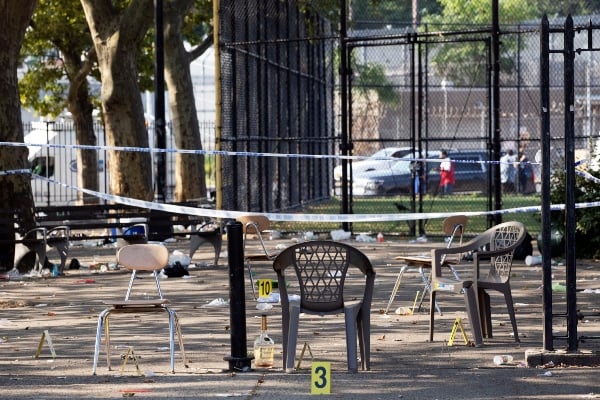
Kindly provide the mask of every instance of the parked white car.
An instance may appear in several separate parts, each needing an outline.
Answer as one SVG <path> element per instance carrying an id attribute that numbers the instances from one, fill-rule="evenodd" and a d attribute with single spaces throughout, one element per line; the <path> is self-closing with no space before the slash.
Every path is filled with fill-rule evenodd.
<path id="1" fill-rule="evenodd" d="M 391 147 L 382 149 L 365 159 L 358 161 L 352 161 L 352 170 L 353 176 L 357 176 L 365 172 L 389 169 L 396 161 L 392 158 L 401 158 L 411 153 L 411 148 L 407 147 Z M 342 173 L 342 166 L 340 164 L 334 168 L 333 176 L 334 174 L 334 185 L 337 187 L 341 185 Z M 350 173 L 350 162 L 348 162 L 348 177 Z"/>

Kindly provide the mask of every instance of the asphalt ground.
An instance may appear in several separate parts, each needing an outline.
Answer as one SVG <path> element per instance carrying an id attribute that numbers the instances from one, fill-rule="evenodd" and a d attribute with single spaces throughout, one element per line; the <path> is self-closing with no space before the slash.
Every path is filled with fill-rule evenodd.
<path id="1" fill-rule="evenodd" d="M 286 374 L 281 367 L 281 324 L 279 304 L 267 311 L 257 310 L 248 282 L 246 286 L 246 323 L 248 350 L 259 331 L 261 313 L 268 314 L 269 332 L 276 344 L 275 366 L 270 369 L 253 368 L 248 371 L 230 371 L 226 357 L 231 356 L 230 310 L 228 305 L 212 306 L 208 303 L 228 298 L 229 274 L 226 253 L 218 267 L 207 265 L 213 258 L 208 244 L 195 255 L 189 277 L 163 279 L 160 285 L 177 311 L 181 322 L 189 368 L 184 368 L 178 351 L 174 374 L 170 373 L 166 314 L 139 317 L 115 315 L 111 319 L 112 371 L 107 371 L 105 352 L 102 347 L 97 375 L 91 375 L 97 319 L 104 300 L 119 299 L 124 295 L 129 275 L 123 270 L 88 269 L 89 264 L 106 265 L 115 261 L 116 248 L 111 247 L 73 247 L 69 256 L 79 259 L 82 269 L 68 270 L 60 277 L 12 279 L 0 282 L 0 397 L 10 399 L 133 398 L 158 399 L 232 397 L 254 399 L 293 399 L 314 398 L 310 391 L 318 385 L 311 375 L 313 362 L 330 362 L 329 397 L 359 399 L 600 399 L 600 368 L 591 357 L 591 366 L 542 362 L 532 367 L 525 353 L 542 353 L 542 334 L 541 267 L 515 262 L 511 279 L 521 342 L 516 344 L 501 295 L 492 294 L 494 337 L 485 340 L 482 349 L 466 345 L 459 329 L 452 346 L 448 344 L 455 321 L 460 318 L 468 340 L 472 339 L 461 296 L 442 294 L 438 296 L 443 315 L 436 314 L 436 334 L 433 342 L 428 341 L 428 304 L 411 314 L 405 312 L 412 308 L 417 291 L 422 289 L 422 282 L 416 269 L 407 272 L 389 314 L 384 313 L 401 264 L 393 258 L 398 255 L 424 254 L 437 243 L 416 244 L 399 240 L 371 243 L 349 241 L 370 257 L 377 273 L 371 321 L 371 371 L 347 372 L 343 317 L 302 316 L 300 324 L 298 356 L 306 342 L 311 352 L 306 351 L 296 372 Z M 584 316 L 578 327 L 579 332 L 591 336 L 600 333 L 600 319 L 597 315 L 599 294 L 592 290 L 579 294 L 578 301 Z M 600 265 L 591 261 L 578 261 L 578 287 L 600 288 Z M 588 340 L 580 344 L 580 354 L 597 354 L 600 341 Z M 268 264 L 255 265 L 258 277 L 273 277 Z M 186 240 L 167 244 L 171 251 L 188 251 Z M 493 361 L 496 355 L 510 355 L 514 360 L 498 367 Z M 554 280 L 564 280 L 564 265 L 553 266 Z M 267 243 L 271 249 L 292 244 L 291 238 Z M 565 294 L 554 295 L 555 308 L 559 311 Z M 555 322 L 556 334 L 564 333 L 566 322 Z M 139 284 L 151 283 L 150 276 L 141 275 Z M 556 342 L 556 350 L 566 347 L 566 343 Z M 135 356 L 124 359 L 131 347 Z M 51 341 L 42 340 L 46 331 Z"/>

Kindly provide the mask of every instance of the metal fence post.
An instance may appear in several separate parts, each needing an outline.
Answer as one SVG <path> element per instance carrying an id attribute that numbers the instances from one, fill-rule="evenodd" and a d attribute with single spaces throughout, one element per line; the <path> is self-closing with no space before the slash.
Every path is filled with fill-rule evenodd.
<path id="1" fill-rule="evenodd" d="M 251 370 L 251 361 L 253 357 L 248 357 L 247 348 L 246 316 L 245 303 L 244 272 L 244 254 L 243 245 L 242 224 L 237 221 L 227 224 L 228 253 L 229 273 L 229 283 L 230 291 L 229 295 L 230 309 L 230 327 L 231 355 L 224 358 L 229 364 L 229 371 L 238 371 L 245 372 Z"/>

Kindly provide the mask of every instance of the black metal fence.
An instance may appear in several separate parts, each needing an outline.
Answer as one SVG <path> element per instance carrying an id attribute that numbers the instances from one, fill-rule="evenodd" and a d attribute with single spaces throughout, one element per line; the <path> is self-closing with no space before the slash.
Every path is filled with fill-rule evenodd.
<path id="1" fill-rule="evenodd" d="M 221 149 L 253 153 L 223 158 L 223 208 L 256 211 L 270 211 L 302 208 L 305 212 L 334 213 L 342 211 L 343 195 L 349 196 L 352 213 L 440 212 L 493 210 L 498 203 L 503 208 L 540 205 L 540 128 L 539 23 L 500 26 L 500 44 L 499 104 L 493 104 L 492 34 L 490 26 L 470 27 L 459 30 L 442 26 L 421 27 L 420 31 L 391 29 L 352 31 L 340 42 L 338 33 L 316 17 L 297 12 L 294 3 L 260 2 L 222 2 L 221 19 L 222 124 Z M 341 42 L 348 50 L 349 77 L 347 115 L 349 125 L 348 140 L 351 155 L 367 157 L 384 148 L 398 147 L 418 150 L 422 156 L 433 150 L 448 149 L 455 151 L 480 150 L 488 154 L 489 184 L 479 191 L 455 192 L 451 199 L 440 199 L 435 191 L 363 195 L 360 185 L 376 185 L 382 176 L 396 174 L 388 162 L 380 163 L 381 175 L 369 170 L 363 176 L 355 158 L 348 174 L 348 193 L 337 191 L 333 168 L 342 164 L 341 159 L 269 158 L 258 153 L 303 155 L 326 154 L 340 156 L 342 108 L 338 64 Z M 576 150 L 579 158 L 593 160 L 600 119 L 597 57 L 591 54 L 576 61 Z M 514 179 L 514 192 L 501 192 L 497 199 L 495 188 L 501 187 L 500 175 L 493 172 L 501 166 L 493 151 L 497 145 L 503 153 L 512 148 L 518 159 L 521 152 L 533 166 L 533 175 Z M 353 225 L 353 230 L 415 236 L 419 234 L 414 223 L 383 222 Z M 564 118 L 560 112 L 553 112 L 551 123 L 553 127 L 553 164 L 562 165 L 564 147 L 561 132 Z M 564 109 L 561 64 L 551 61 L 552 75 L 557 77 L 550 90 L 553 111 Z M 281 229 L 323 231 L 340 228 L 334 224 L 319 223 L 308 225 L 279 225 Z M 539 231 L 540 213 L 503 217 L 525 219 L 528 229 L 535 235 Z M 440 233 L 440 221 L 425 220 L 423 230 L 430 234 Z M 499 142 L 494 142 L 494 106 L 499 107 Z M 486 227 L 490 216 L 474 218 L 473 231 Z M 588 17 L 575 21 L 583 25 Z M 585 34 L 575 40 L 586 41 Z"/>
<path id="2" fill-rule="evenodd" d="M 245 153 L 239 156 L 222 158 L 221 179 L 222 207 L 226 209 L 263 212 L 289 209 L 328 198 L 331 185 L 332 159 L 303 157 L 313 155 L 331 155 L 335 153 L 334 120 L 334 77 L 335 43 L 329 23 L 316 15 L 299 11 L 294 1 L 258 0 L 243 2 L 229 0 L 221 1 L 219 34 L 222 113 L 219 145 L 222 150 Z M 282 155 L 282 157 L 265 156 L 265 153 Z"/>

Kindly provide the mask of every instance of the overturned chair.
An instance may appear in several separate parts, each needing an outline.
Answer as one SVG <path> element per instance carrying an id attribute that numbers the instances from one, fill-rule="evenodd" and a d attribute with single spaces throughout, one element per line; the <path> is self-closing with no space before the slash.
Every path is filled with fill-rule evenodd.
<path id="1" fill-rule="evenodd" d="M 177 334 L 178 342 L 184 365 L 188 367 L 179 323 L 176 312 L 168 306 L 169 300 L 163 297 L 158 276 L 159 271 L 168 264 L 169 254 L 168 249 L 160 244 L 133 244 L 121 248 L 117 253 L 117 262 L 131 271 L 130 282 L 124 300 L 107 302 L 108 307 L 99 314 L 98 321 L 92 374 L 96 374 L 101 343 L 102 334 L 105 330 L 105 336 L 107 363 L 107 369 L 111 370 L 110 357 L 109 315 L 118 313 L 138 315 L 144 313 L 166 312 L 168 314 L 170 350 L 171 372 L 175 371 L 175 334 Z M 158 297 L 154 299 L 131 300 L 130 296 L 136 279 L 136 271 L 152 271 L 156 286 Z"/>

